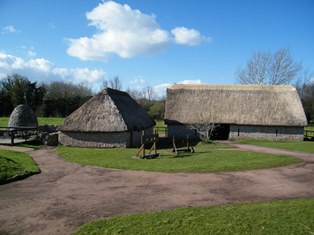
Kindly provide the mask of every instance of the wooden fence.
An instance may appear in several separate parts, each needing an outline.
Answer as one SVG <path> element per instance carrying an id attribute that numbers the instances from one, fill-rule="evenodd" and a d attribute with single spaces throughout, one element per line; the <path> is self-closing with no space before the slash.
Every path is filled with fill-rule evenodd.
<path id="1" fill-rule="evenodd" d="M 305 130 L 304 133 L 304 138 L 307 140 L 314 140 L 314 131 Z"/>
<path id="2" fill-rule="evenodd" d="M 0 126 L 0 136 L 3 137 L 1 143 L 7 144 L 7 141 L 5 141 L 9 139 L 5 137 L 9 137 L 10 141 L 9 144 L 14 145 L 15 138 L 20 138 L 24 140 L 22 141 L 26 141 L 32 136 L 37 136 L 38 134 L 38 128 L 36 127 L 8 127 Z M 6 133 L 7 135 L 7 136 L 5 135 Z"/>

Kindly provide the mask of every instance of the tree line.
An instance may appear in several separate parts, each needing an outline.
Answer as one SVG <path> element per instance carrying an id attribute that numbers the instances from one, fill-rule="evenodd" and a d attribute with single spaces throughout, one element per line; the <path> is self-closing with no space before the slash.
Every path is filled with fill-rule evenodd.
<path id="1" fill-rule="evenodd" d="M 88 85 L 83 83 L 77 84 L 69 82 L 57 81 L 46 84 L 39 84 L 36 82 L 31 82 L 27 77 L 17 74 L 12 74 L 0 80 L 0 116 L 9 116 L 15 107 L 20 104 L 27 104 L 34 110 L 37 116 L 54 117 L 66 117 L 94 95 L 93 91 Z M 277 85 L 285 85 L 290 84 L 296 87 L 300 96 L 308 121 L 314 120 L 314 75 L 309 69 L 305 69 L 300 62 L 296 61 L 291 54 L 289 49 L 282 48 L 272 54 L 270 51 L 257 51 L 252 54 L 243 68 L 239 68 L 236 74 L 237 83 L 244 84 Z M 139 90 L 133 89 L 125 89 L 129 94 L 133 98 L 155 119 L 163 119 L 165 110 L 165 98 L 158 99 L 155 91 L 151 86 L 147 86 Z M 103 82 L 103 88 L 107 87 L 119 90 L 123 89 L 122 81 L 116 76 Z"/>
<path id="2" fill-rule="evenodd" d="M 26 104 L 33 109 L 37 116 L 50 117 L 66 117 L 78 108 L 94 95 L 94 93 L 88 85 L 83 83 L 76 84 L 71 82 L 57 81 L 49 83 L 49 84 L 33 82 L 26 77 L 18 74 L 11 74 L 0 80 L 0 116 L 9 116 L 15 107 L 20 104 Z M 128 89 L 127 91 L 154 119 L 163 119 L 164 111 L 164 106 L 165 100 L 156 98 L 156 94 L 151 87 L 146 87 L 139 91 Z M 122 90 L 122 85 L 121 81 L 117 76 L 104 82 L 104 88 L 109 87 L 115 89 Z"/>

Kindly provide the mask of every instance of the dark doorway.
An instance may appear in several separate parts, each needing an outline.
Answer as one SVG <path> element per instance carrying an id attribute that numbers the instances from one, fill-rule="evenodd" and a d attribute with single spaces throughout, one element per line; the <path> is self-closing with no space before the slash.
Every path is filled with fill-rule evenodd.
<path id="1" fill-rule="evenodd" d="M 215 129 L 212 134 L 210 138 L 213 140 L 228 140 L 230 131 L 230 125 L 226 124 L 219 124 Z"/>

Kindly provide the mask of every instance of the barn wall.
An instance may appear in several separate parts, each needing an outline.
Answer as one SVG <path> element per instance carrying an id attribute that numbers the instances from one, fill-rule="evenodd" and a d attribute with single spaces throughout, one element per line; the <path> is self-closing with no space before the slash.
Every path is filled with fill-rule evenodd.
<path id="1" fill-rule="evenodd" d="M 236 125 L 232 125 L 231 124 L 230 129 L 229 139 L 252 139 L 275 140 L 284 140 L 299 141 L 303 141 L 304 135 L 304 128 L 302 127 L 294 127 L 262 126 L 254 126 Z"/>

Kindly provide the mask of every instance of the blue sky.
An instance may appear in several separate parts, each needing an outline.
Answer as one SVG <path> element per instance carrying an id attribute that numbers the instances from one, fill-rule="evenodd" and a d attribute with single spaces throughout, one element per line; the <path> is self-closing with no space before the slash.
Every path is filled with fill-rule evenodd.
<path id="1" fill-rule="evenodd" d="M 43 82 L 62 80 L 77 82 L 85 82 L 91 85 L 95 91 L 99 90 L 104 80 L 117 76 L 122 80 L 124 88 L 140 89 L 145 86 L 154 86 L 159 94 L 163 94 L 167 86 L 174 83 L 194 83 L 231 84 L 235 83 L 235 74 L 239 66 L 243 66 L 254 50 L 269 50 L 273 52 L 283 47 L 288 47 L 296 60 L 302 62 L 304 67 L 314 71 L 314 0 L 268 0 L 252 1 L 240 0 L 236 1 L 226 0 L 170 0 L 123 0 L 110 1 L 88 0 L 0 0 L 0 78 L 13 73 L 19 73 L 34 81 Z"/>

